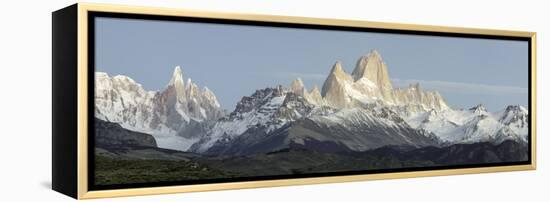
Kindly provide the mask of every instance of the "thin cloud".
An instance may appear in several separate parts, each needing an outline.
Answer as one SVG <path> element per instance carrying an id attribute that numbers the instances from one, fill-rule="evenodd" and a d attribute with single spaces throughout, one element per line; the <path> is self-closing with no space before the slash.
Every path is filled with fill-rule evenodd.
<path id="1" fill-rule="evenodd" d="M 292 79 L 299 78 L 303 79 L 320 80 L 324 79 L 328 76 L 323 74 L 309 73 L 290 72 L 279 72 L 272 75 L 281 78 L 288 78 Z"/>
<path id="2" fill-rule="evenodd" d="M 494 95 L 516 95 L 520 94 L 523 95 L 528 93 L 528 89 L 523 87 L 512 86 L 498 85 L 494 85 L 471 83 L 455 82 L 449 81 L 427 80 L 403 79 L 393 78 L 395 79 L 391 79 L 394 86 L 399 87 L 405 88 L 412 83 L 419 83 L 421 88 L 432 90 L 437 90 L 437 91 L 453 93 L 470 94 L 480 94 L 485 95 L 489 94 Z"/>
<path id="3" fill-rule="evenodd" d="M 305 73 L 290 73 L 288 74 L 292 77 L 299 77 L 305 79 L 324 79 L 328 76 L 321 74 Z"/>

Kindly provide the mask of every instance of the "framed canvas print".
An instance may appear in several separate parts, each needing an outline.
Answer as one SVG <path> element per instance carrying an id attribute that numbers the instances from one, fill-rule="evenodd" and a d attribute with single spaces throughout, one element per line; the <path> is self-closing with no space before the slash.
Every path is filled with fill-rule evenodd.
<path id="1" fill-rule="evenodd" d="M 77 199 L 322 183 L 535 169 L 535 46 L 535 33 L 527 32 L 278 16 L 204 12 L 172 9 L 88 4 L 76 4 L 53 13 L 53 189 Z"/>

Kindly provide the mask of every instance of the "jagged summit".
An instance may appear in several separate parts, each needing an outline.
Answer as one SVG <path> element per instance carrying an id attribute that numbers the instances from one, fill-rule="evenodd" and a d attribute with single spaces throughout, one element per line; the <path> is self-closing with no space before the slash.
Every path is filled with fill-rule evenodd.
<path id="1" fill-rule="evenodd" d="M 306 97 L 305 95 L 306 100 L 316 105 L 325 105 L 324 100 L 317 85 L 315 85 L 309 93 L 308 92 Z"/>
<path id="2" fill-rule="evenodd" d="M 168 84 L 169 85 L 173 85 L 177 83 L 179 83 L 183 84 L 183 71 L 182 71 L 180 66 L 176 66 L 174 69 L 171 80 L 170 81 Z"/>
<path id="3" fill-rule="evenodd" d="M 171 79 L 166 88 L 164 91 L 166 91 L 175 92 L 175 96 L 178 100 L 179 102 L 183 102 L 186 98 L 186 91 L 185 87 L 183 80 L 183 72 L 180 67 L 181 66 L 176 66 L 174 69 Z"/>
<path id="4" fill-rule="evenodd" d="M 338 78 L 342 78 L 349 76 L 345 71 L 342 66 L 342 62 L 340 61 L 336 61 L 331 70 L 329 74 L 329 77 L 333 75 L 334 76 Z"/>
<path id="5" fill-rule="evenodd" d="M 105 73 L 96 73 L 95 105 L 96 103 L 95 116 L 100 119 L 111 122 L 119 123 L 124 128 L 141 132 L 149 133 L 158 138 L 159 147 L 181 150 L 186 150 L 191 143 L 186 144 L 182 144 L 179 138 L 190 137 L 197 134 L 191 131 L 189 134 L 181 131 L 187 131 L 195 124 L 199 122 L 216 120 L 225 115 L 216 97 L 212 91 L 205 86 L 201 89 L 189 78 L 184 86 L 183 72 L 180 66 L 176 66 L 168 85 L 161 91 L 145 91 L 140 84 L 125 76 L 118 76 L 110 77 Z"/>
<path id="6" fill-rule="evenodd" d="M 329 72 L 334 73 L 344 72 L 344 70 L 343 70 L 341 61 L 336 61 L 332 68 L 330 69 L 332 70 Z"/>
<path id="7" fill-rule="evenodd" d="M 519 105 L 508 105 L 505 109 L 505 111 L 513 111 L 518 112 L 527 113 L 528 110 L 524 107 Z"/>
<path id="8" fill-rule="evenodd" d="M 321 93 L 322 97 L 329 103 L 334 106 L 339 107 L 347 107 L 349 100 L 346 94 L 346 85 L 353 81 L 352 80 L 351 76 L 344 71 L 341 62 L 337 61 L 333 66 L 330 72 L 323 85 Z"/>
<path id="9" fill-rule="evenodd" d="M 469 109 L 471 111 L 478 115 L 486 114 L 487 112 L 487 110 L 484 105 L 480 103 L 480 104 L 477 105 Z"/>
<path id="10" fill-rule="evenodd" d="M 303 96 L 307 94 L 307 92 L 303 82 L 301 79 L 302 78 L 296 78 L 290 85 L 290 91 L 295 93 L 295 94 Z"/>
<path id="11" fill-rule="evenodd" d="M 320 94 L 324 103 L 339 108 L 343 108 L 354 107 L 360 105 L 376 103 L 382 103 L 391 106 L 412 106 L 416 109 L 422 111 L 427 111 L 432 109 L 441 110 L 445 110 L 449 108 L 442 96 L 438 92 L 432 91 L 423 91 L 420 87 L 419 83 L 410 84 L 409 88 L 403 89 L 398 88 L 394 89 L 391 83 L 387 67 L 378 51 L 374 50 L 366 55 L 360 57 L 352 74 L 346 73 L 340 61 L 337 61 L 332 67 L 322 87 Z"/>
<path id="12" fill-rule="evenodd" d="M 291 87 L 303 88 L 304 86 L 302 79 L 300 77 L 296 78 L 291 84 Z"/>
<path id="13" fill-rule="evenodd" d="M 409 89 L 414 90 L 418 90 L 418 91 L 422 90 L 420 88 L 420 83 L 416 82 L 417 83 L 413 83 L 409 84 Z"/>
<path id="14" fill-rule="evenodd" d="M 375 50 L 374 50 L 365 55 L 361 56 L 358 61 L 357 60 L 356 66 L 352 73 L 354 80 L 358 80 L 362 78 L 367 78 L 371 80 L 377 80 L 377 77 L 382 76 L 380 73 L 386 68 L 384 63 L 379 53 Z"/>
<path id="15" fill-rule="evenodd" d="M 314 86 L 310 92 L 310 94 L 319 94 L 320 96 L 320 91 L 317 85 L 314 85 Z"/>
<path id="16" fill-rule="evenodd" d="M 419 83 L 412 83 L 414 84 L 409 84 L 408 88 L 402 89 L 403 88 L 398 88 L 394 90 L 394 98 L 397 105 L 412 106 L 416 108 L 416 111 L 424 111 L 432 109 L 439 110 L 445 110 L 450 109 L 445 100 L 438 91 L 423 91 Z"/>
<path id="17" fill-rule="evenodd" d="M 510 127 L 511 130 L 515 132 L 515 133 L 523 136 L 525 141 L 527 135 L 529 131 L 529 116 L 528 111 L 525 107 L 517 105 L 510 105 L 506 107 L 506 109 L 502 112 L 497 114 L 498 121 Z"/>
<path id="18" fill-rule="evenodd" d="M 214 92 L 207 87 L 198 85 L 190 78 L 184 80 L 182 67 L 176 66 L 165 89 L 157 92 L 144 90 L 138 83 L 125 76 L 110 77 L 105 73 L 96 73 L 95 100 L 95 117 L 102 120 L 117 123 L 127 129 L 152 134 L 160 147 L 194 152 L 231 153 L 262 151 L 276 151 L 290 146 L 327 149 L 326 145 L 334 145 L 337 149 L 364 151 L 390 145 L 409 145 L 421 147 L 441 144 L 440 140 L 452 143 L 491 141 L 499 142 L 510 139 L 526 142 L 529 130 L 529 117 L 526 109 L 520 106 L 509 106 L 504 110 L 497 113 L 488 113 L 483 105 L 479 105 L 469 110 L 454 110 L 449 108 L 441 95 L 435 91 L 424 90 L 419 83 L 412 83 L 407 87 L 394 89 L 390 81 L 387 66 L 378 52 L 374 50 L 359 58 L 355 67 L 351 74 L 346 72 L 340 61 L 334 62 L 321 88 L 316 85 L 308 92 L 301 78 L 294 79 L 287 88 L 280 85 L 272 88 L 257 89 L 251 96 L 243 96 L 232 113 L 228 114 L 221 109 Z"/>
<path id="19" fill-rule="evenodd" d="M 381 98 L 387 102 L 392 103 L 394 102 L 392 91 L 393 89 L 389 76 L 388 72 L 387 67 L 379 53 L 375 49 L 368 54 L 364 56 L 360 57 L 352 74 L 353 77 L 356 82 L 362 79 L 366 79 L 373 83 L 377 86 L 380 94 Z"/>

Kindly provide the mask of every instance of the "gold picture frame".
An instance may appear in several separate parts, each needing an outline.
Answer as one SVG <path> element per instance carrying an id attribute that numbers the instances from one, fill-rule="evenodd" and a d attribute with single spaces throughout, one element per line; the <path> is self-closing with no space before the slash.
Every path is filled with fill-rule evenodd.
<path id="1" fill-rule="evenodd" d="M 453 27 L 375 22 L 351 20 L 344 20 L 286 16 L 229 13 L 198 11 L 178 9 L 79 3 L 55 12 L 53 20 L 54 50 L 53 64 L 54 72 L 54 90 L 53 165 L 53 189 L 77 199 L 82 199 L 191 192 L 283 186 L 374 180 L 482 173 L 510 171 L 536 170 L 536 32 L 531 32 Z M 89 74 L 88 67 L 88 45 L 90 41 L 88 34 L 89 12 L 101 12 L 159 16 L 186 17 L 264 22 L 269 23 L 289 23 L 307 25 L 336 26 L 404 31 L 433 32 L 437 33 L 470 34 L 477 36 L 499 36 L 524 38 L 529 40 L 530 48 L 530 114 L 530 163 L 521 165 L 496 166 L 486 167 L 415 171 L 337 176 L 300 178 L 202 184 L 104 190 L 90 190 L 88 186 L 89 164 L 88 132 L 90 107 L 88 91 L 94 88 L 88 85 Z M 55 124 L 73 118 L 76 124 L 72 129 L 61 128 L 65 126 Z M 68 81 L 60 79 L 61 76 L 74 77 L 74 80 Z M 68 57 L 75 56 L 73 60 L 69 61 L 61 56 Z M 55 117 L 74 113 L 72 117 Z M 71 84 L 75 87 L 63 87 Z M 67 105 L 68 101 L 74 103 Z M 63 97 L 64 94 L 71 98 Z M 65 108 L 74 106 L 77 108 Z"/>

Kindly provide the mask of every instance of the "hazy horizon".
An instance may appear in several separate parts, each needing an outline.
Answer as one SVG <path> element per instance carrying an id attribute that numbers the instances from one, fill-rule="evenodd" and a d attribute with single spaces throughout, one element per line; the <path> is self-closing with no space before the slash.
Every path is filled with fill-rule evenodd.
<path id="1" fill-rule="evenodd" d="M 439 91 L 452 108 L 469 108 L 481 103 L 485 105 L 489 111 L 498 111 L 509 105 L 517 105 L 528 106 L 527 42 L 489 39 L 477 39 L 394 34 L 283 28 L 143 20 L 116 19 L 100 17 L 96 19 L 96 71 L 107 72 L 110 76 L 119 75 L 126 75 L 138 82 L 147 90 L 162 90 L 170 80 L 175 66 L 181 66 L 185 80 L 190 78 L 201 87 L 207 86 L 214 92 L 223 108 L 232 111 L 241 97 L 250 95 L 257 89 L 280 85 L 288 86 L 292 80 L 300 76 L 309 91 L 315 85 L 321 87 L 333 64 L 337 61 L 341 61 L 346 72 L 351 73 L 359 57 L 373 50 L 377 50 L 388 66 L 388 71 L 394 87 L 406 87 L 411 83 L 419 82 L 422 89 Z"/>

